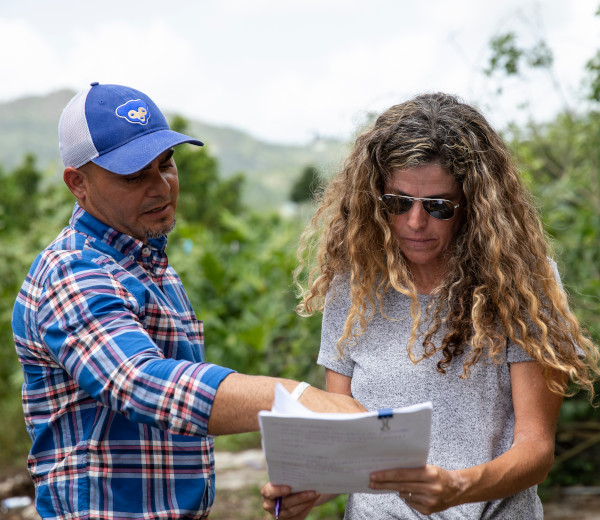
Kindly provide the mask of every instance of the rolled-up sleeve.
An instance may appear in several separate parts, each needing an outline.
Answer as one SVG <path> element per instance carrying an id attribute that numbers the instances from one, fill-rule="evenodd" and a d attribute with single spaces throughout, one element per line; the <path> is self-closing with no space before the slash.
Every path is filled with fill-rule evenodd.
<path id="1" fill-rule="evenodd" d="M 146 423 L 177 434 L 194 435 L 206 435 L 209 416 L 216 391 L 220 383 L 232 370 L 208 363 L 165 357 L 165 347 L 176 353 L 185 350 L 201 350 L 202 345 L 194 345 L 193 335 L 186 336 L 184 327 L 177 320 L 177 315 L 163 317 L 158 334 L 162 345 L 158 345 L 145 328 L 142 322 L 147 312 L 143 290 L 136 296 L 113 276 L 93 262 L 81 259 L 61 265 L 49 276 L 40 299 L 37 317 L 41 344 L 46 345 L 49 354 L 85 392 L 105 406 L 136 422 Z"/>

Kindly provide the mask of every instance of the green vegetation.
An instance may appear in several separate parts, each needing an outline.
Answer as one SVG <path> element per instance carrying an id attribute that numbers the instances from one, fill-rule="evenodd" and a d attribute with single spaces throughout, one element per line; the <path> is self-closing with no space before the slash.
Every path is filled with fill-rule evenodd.
<path id="1" fill-rule="evenodd" d="M 319 342 L 320 318 L 300 318 L 293 312 L 297 302 L 292 283 L 292 272 L 296 265 L 296 246 L 306 218 L 284 216 L 248 198 L 248 190 L 257 188 L 244 174 L 221 176 L 217 156 L 210 144 L 202 149 L 182 146 L 175 153 L 180 172 L 181 194 L 177 227 L 169 238 L 169 258 L 183 280 L 198 316 L 205 322 L 207 360 L 247 373 L 281 375 L 323 386 L 323 372 L 315 363 Z M 564 285 L 571 296 L 572 306 L 595 340 L 600 345 L 600 139 L 600 59 L 598 54 L 587 63 L 589 101 L 579 113 L 566 109 L 552 121 L 511 128 L 505 134 L 539 204 L 548 233 L 556 250 Z M 0 467 L 23 466 L 30 443 L 23 424 L 20 400 L 21 373 L 14 350 L 10 320 L 14 299 L 35 255 L 67 224 L 74 200 L 63 185 L 37 166 L 36 157 L 28 153 L 17 166 L 0 170 L 3 188 L 0 203 L 0 418 Z M 545 485 L 600 485 L 600 412 L 590 406 L 583 395 L 565 401 L 561 415 L 557 443 L 557 464 Z M 553 62 L 549 51 L 542 43 L 531 49 L 519 49 L 516 38 L 509 34 L 496 40 L 488 73 L 518 74 L 522 66 L 549 68 Z M 298 201 L 307 200 L 319 172 L 310 166 L 296 169 L 295 179 L 285 172 L 278 180 L 281 199 L 287 198 L 296 182 Z M 258 434 L 217 439 L 217 446 L 232 450 L 259 444 Z M 177 117 L 172 125 L 184 131 L 186 122 Z M 311 204 L 306 202 L 301 215 L 311 214 Z M 340 511 L 340 502 L 325 506 Z M 332 518 L 336 512 L 329 510 L 314 515 L 328 514 Z"/>
<path id="2" fill-rule="evenodd" d="M 531 124 L 525 129 L 513 129 L 512 146 L 540 206 L 546 230 L 556 253 L 563 283 L 569 294 L 572 308 L 594 339 L 596 346 L 600 343 L 600 156 L 597 145 L 600 134 L 600 112 L 590 112 L 579 115 L 564 113 L 548 124 L 542 125 Z M 600 410 L 591 408 L 583 395 L 564 401 L 558 429 L 555 465 L 545 485 L 596 485 L 600 483 L 597 468 L 600 463 Z M 587 448 L 580 451 L 577 447 L 583 447 L 585 442 Z"/>
<path id="3" fill-rule="evenodd" d="M 290 200 L 295 203 L 301 203 L 312 200 L 315 200 L 315 196 L 323 186 L 323 180 L 317 168 L 312 165 L 308 165 L 303 171 L 292 187 L 290 194 Z"/>
<path id="4" fill-rule="evenodd" d="M 513 152 L 538 202 L 546 231 L 555 250 L 563 283 L 570 297 L 572 309 L 589 332 L 596 345 L 600 344 L 600 150 L 600 50 L 586 64 L 586 77 L 580 111 L 573 110 L 565 100 L 562 112 L 551 121 L 544 123 L 531 122 L 523 127 L 513 126 L 505 133 Z M 558 425 L 555 462 L 548 478 L 541 487 L 542 496 L 551 494 L 551 487 L 575 485 L 600 485 L 600 477 L 597 470 L 600 461 L 600 407 L 593 409 L 582 395 L 564 401 Z M 488 77 L 497 76 L 501 79 L 512 76 L 518 79 L 527 68 L 545 71 L 552 85 L 557 88 L 553 73 L 553 54 L 542 39 L 529 48 L 520 47 L 516 33 L 508 32 L 497 36 L 490 43 L 492 54 L 485 73 Z M 600 6 L 596 14 L 600 16 Z"/>

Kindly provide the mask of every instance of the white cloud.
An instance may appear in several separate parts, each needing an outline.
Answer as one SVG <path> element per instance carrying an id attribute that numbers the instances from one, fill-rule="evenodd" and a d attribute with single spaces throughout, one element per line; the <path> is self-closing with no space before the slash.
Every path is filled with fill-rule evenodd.
<path id="1" fill-rule="evenodd" d="M 24 95 L 40 93 L 40 86 L 44 92 L 63 87 L 64 83 L 56 73 L 60 61 L 51 43 L 45 39 L 33 26 L 23 19 L 16 19 L 0 18 L 0 61 L 3 70 L 1 86 L 1 99 L 13 99 Z"/>
<path id="2" fill-rule="evenodd" d="M 235 126 L 272 141 L 304 141 L 314 134 L 348 136 L 366 110 L 380 110 L 423 90 L 448 90 L 470 101 L 485 103 L 493 118 L 515 114 L 515 106 L 526 100 L 541 112 L 561 105 L 545 75 L 528 73 L 527 81 L 505 81 L 505 93 L 500 101 L 493 93 L 497 85 L 482 76 L 490 37 L 501 31 L 514 30 L 525 45 L 543 36 L 555 53 L 557 77 L 571 101 L 583 71 L 583 65 L 599 47 L 600 18 L 594 16 L 598 0 L 543 0 L 508 0 L 493 3 L 468 0 L 414 2 L 341 0 L 290 0 L 282 3 L 271 0 L 211 0 L 180 2 L 169 11 L 160 0 L 131 1 L 105 0 L 103 10 L 111 15 L 104 17 L 93 4 L 61 0 L 49 4 L 41 0 L 0 5 L 0 55 L 7 80 L 0 82 L 0 101 L 61 88 L 80 88 L 92 81 L 124 83 L 146 91 L 163 109 L 215 123 Z"/>
<path id="3" fill-rule="evenodd" d="M 177 86 L 182 82 L 181 78 L 188 68 L 194 52 L 189 42 L 180 35 L 171 25 L 159 20 L 153 20 L 144 24 L 143 31 L 137 27 L 132 27 L 132 22 L 125 20 L 113 20 L 100 23 L 90 28 L 74 28 L 69 36 L 76 43 L 63 61 L 62 74 L 66 83 L 84 86 L 92 81 L 130 85 L 149 93 L 157 102 L 161 98 L 175 97 L 179 94 Z"/>

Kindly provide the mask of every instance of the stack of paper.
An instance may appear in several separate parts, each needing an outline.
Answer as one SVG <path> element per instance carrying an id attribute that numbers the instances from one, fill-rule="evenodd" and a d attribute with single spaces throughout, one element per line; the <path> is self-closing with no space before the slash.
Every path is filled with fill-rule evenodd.
<path id="1" fill-rule="evenodd" d="M 402 467 L 419 467 L 426 464 L 429 450 L 432 408 L 431 401 L 408 407 L 359 413 L 316 413 L 308 409 L 292 398 L 282 385 L 277 385 L 272 410 L 259 412 L 262 443 L 271 484 L 291 486 L 293 492 L 312 490 L 322 493 L 381 492 L 368 488 L 369 474 L 374 471 Z"/>

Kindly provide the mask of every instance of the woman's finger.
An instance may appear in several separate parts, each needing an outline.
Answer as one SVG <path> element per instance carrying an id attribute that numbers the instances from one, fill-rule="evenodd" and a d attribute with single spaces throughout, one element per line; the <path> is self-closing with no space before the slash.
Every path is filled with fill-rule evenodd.
<path id="1" fill-rule="evenodd" d="M 267 482 L 262 488 L 260 492 L 262 496 L 266 499 L 274 500 L 278 497 L 282 496 L 286 496 L 290 494 L 291 490 L 290 486 L 278 486 L 271 483 Z"/>
<path id="2" fill-rule="evenodd" d="M 307 517 L 314 506 L 319 496 L 317 493 L 310 491 L 290 495 L 282 500 L 281 508 L 279 518 L 282 520 L 301 520 Z"/>
<path id="3" fill-rule="evenodd" d="M 279 516 L 280 519 L 290 519 L 294 520 L 304 518 L 313 507 L 319 495 L 313 491 L 306 491 L 298 493 L 290 494 L 291 489 L 287 486 L 276 486 L 267 482 L 260 491 L 263 498 L 263 509 L 268 512 L 273 516 L 275 515 L 275 505 L 277 498 L 281 498 Z"/>

